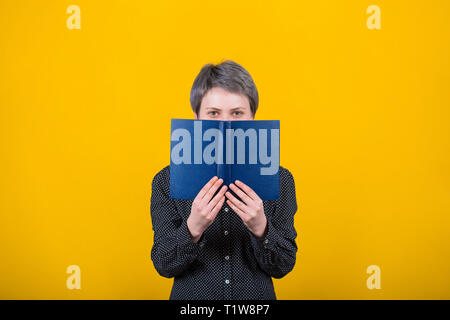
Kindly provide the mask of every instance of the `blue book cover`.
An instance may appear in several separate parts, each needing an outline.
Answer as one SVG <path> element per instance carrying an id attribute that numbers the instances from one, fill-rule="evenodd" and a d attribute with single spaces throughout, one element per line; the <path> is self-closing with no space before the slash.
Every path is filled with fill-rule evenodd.
<path id="1" fill-rule="evenodd" d="M 170 183 L 170 197 L 176 199 L 186 199 L 193 200 L 206 183 L 214 176 L 224 179 L 224 185 L 228 185 L 236 180 L 240 180 L 254 190 L 262 200 L 277 200 L 279 196 L 280 125 L 280 120 L 239 120 L 233 121 L 211 120 L 171 119 Z"/>

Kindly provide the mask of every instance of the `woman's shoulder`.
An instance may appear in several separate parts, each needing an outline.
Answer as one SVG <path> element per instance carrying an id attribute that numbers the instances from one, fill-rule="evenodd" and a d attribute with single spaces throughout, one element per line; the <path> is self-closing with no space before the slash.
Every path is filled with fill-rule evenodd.
<path id="1" fill-rule="evenodd" d="M 158 172 L 155 175 L 153 179 L 153 183 L 164 184 L 164 183 L 168 184 L 170 182 L 169 177 L 170 179 L 170 165 L 167 165 Z"/>
<path id="2" fill-rule="evenodd" d="M 289 188 L 291 186 L 295 186 L 294 178 L 292 174 L 287 168 L 283 167 L 280 164 L 279 171 L 280 186 L 285 186 Z"/>
<path id="3" fill-rule="evenodd" d="M 279 167 L 280 177 L 293 177 L 292 173 L 286 168 L 280 165 Z"/>

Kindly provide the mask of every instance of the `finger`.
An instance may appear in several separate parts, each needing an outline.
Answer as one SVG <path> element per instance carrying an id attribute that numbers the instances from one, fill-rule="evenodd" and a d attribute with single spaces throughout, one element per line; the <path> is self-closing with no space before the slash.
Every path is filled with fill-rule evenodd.
<path id="1" fill-rule="evenodd" d="M 213 184 L 218 178 L 219 177 L 215 176 L 209 180 L 200 191 L 197 195 L 196 198 L 199 198 L 196 200 L 201 200 L 209 189 L 210 189 Z"/>
<path id="2" fill-rule="evenodd" d="M 207 205 L 213 196 L 220 186 L 221 185 L 223 184 L 223 179 L 219 178 L 206 193 L 204 196 L 201 201 L 203 205 Z"/>
<path id="3" fill-rule="evenodd" d="M 246 204 L 239 200 L 235 197 L 229 192 L 226 192 L 225 195 L 231 202 L 243 212 L 247 215 L 249 216 L 248 208 Z"/>
<path id="4" fill-rule="evenodd" d="M 222 207 L 226 197 L 222 196 L 214 207 L 209 215 L 209 216 L 212 222 L 215 218 Z"/>
<path id="5" fill-rule="evenodd" d="M 235 180 L 235 184 L 243 190 L 248 196 L 254 200 L 261 200 L 257 193 L 253 191 L 253 189 L 248 186 L 244 183 L 239 180 Z"/>
<path id="6" fill-rule="evenodd" d="M 208 210 L 212 210 L 212 209 L 217 203 L 220 199 L 222 197 L 223 197 L 228 187 L 225 185 L 223 185 L 219 192 L 216 195 L 208 204 Z"/>
<path id="7" fill-rule="evenodd" d="M 248 215 L 245 213 L 235 205 L 234 204 L 234 203 L 229 200 L 226 200 L 227 204 L 231 207 L 234 212 L 238 214 L 242 221 L 243 219 L 244 223 L 248 219 Z"/>
<path id="8" fill-rule="evenodd" d="M 237 186 L 235 184 L 231 183 L 230 186 L 231 190 L 232 190 L 240 197 L 242 201 L 248 205 L 250 205 L 251 202 L 253 202 L 253 199 L 252 199 Z"/>

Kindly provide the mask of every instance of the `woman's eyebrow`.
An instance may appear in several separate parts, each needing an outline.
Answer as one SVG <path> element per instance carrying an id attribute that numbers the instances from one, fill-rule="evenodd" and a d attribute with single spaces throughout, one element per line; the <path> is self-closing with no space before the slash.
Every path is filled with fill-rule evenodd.
<path id="1" fill-rule="evenodd" d="M 222 109 L 214 107 L 207 107 L 204 109 L 215 110 L 221 111 Z M 231 108 L 230 110 L 232 111 L 242 109 L 244 108 L 240 106 L 239 107 Z"/>

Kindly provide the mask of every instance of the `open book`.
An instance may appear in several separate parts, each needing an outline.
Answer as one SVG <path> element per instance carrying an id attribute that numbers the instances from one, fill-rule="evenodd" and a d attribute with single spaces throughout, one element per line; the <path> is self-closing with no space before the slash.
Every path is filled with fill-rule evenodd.
<path id="1" fill-rule="evenodd" d="M 240 180 L 254 190 L 262 200 L 276 200 L 279 196 L 280 125 L 279 120 L 259 120 L 231 121 L 209 120 L 171 119 L 170 184 L 170 197 L 176 199 L 186 199 L 193 200 L 206 183 L 214 176 L 224 179 L 224 185 L 228 185 L 236 180 Z"/>

